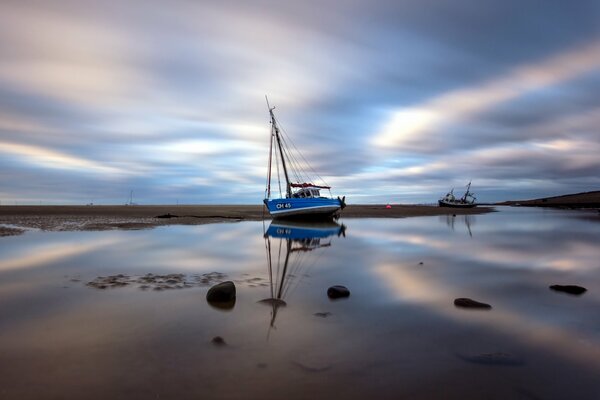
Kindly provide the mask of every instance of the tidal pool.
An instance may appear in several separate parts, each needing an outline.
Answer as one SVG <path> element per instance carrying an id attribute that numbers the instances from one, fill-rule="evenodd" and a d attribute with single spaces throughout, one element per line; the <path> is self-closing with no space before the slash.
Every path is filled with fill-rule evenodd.
<path id="1" fill-rule="evenodd" d="M 339 225 L 304 226 L 250 222 L 189 226 L 170 226 L 138 231 L 64 232 L 34 232 L 0 239 L 0 399 L 136 398 L 269 399 L 331 398 L 428 399 L 438 398 L 535 399 L 598 399 L 600 394 L 600 219 L 594 212 L 499 208 L 499 212 L 474 216 L 339 220 Z M 233 280 L 238 290 L 235 304 L 221 309 L 205 302 L 208 288 L 218 280 Z M 181 288 L 141 288 L 140 278 L 149 275 L 183 274 Z M 103 289 L 85 284 L 99 278 L 121 274 L 131 280 L 127 285 Z M 467 297 L 493 305 L 491 310 L 473 310 L 454 307 L 454 298 Z M 589 290 L 577 297 L 548 289 L 552 284 L 578 284 Z M 332 284 L 349 287 L 351 297 L 332 301 L 325 294 Z"/>

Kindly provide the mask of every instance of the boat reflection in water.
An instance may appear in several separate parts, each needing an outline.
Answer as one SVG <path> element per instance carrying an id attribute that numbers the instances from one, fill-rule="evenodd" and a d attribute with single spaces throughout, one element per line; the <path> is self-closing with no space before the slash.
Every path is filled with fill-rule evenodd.
<path id="1" fill-rule="evenodd" d="M 301 279 L 313 265 L 318 262 L 320 254 L 308 256 L 307 253 L 314 252 L 318 253 L 331 246 L 332 239 L 336 237 L 345 236 L 346 227 L 333 221 L 323 222 L 317 222 L 283 221 L 277 220 L 272 222 L 264 234 L 271 296 L 259 302 L 271 306 L 272 310 L 269 331 L 275 327 L 275 322 L 279 308 L 287 305 L 285 298 L 290 295 Z"/>
<path id="2" fill-rule="evenodd" d="M 469 236 L 473 237 L 471 226 L 475 223 L 475 215 L 446 215 L 444 216 L 440 216 L 440 221 L 445 221 L 446 225 L 453 231 L 455 231 L 455 225 L 458 223 L 463 222 L 467 229 Z"/>

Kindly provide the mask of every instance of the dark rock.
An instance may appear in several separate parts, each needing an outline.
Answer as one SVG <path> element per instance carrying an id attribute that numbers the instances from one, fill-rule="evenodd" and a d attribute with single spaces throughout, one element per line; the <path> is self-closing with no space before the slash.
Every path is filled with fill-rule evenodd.
<path id="1" fill-rule="evenodd" d="M 345 298 L 350 296 L 350 292 L 349 289 L 344 286 L 338 285 L 336 285 L 329 288 L 328 287 L 327 294 L 330 299 L 332 299 Z"/>
<path id="2" fill-rule="evenodd" d="M 573 295 L 580 295 L 586 292 L 588 290 L 585 288 L 580 286 L 574 285 L 553 285 L 549 287 L 549 288 L 555 291 L 557 291 L 567 293 Z"/>
<path id="3" fill-rule="evenodd" d="M 424 265 L 424 263 L 423 262 L 419 262 L 419 265 Z"/>
<path id="4" fill-rule="evenodd" d="M 215 336 L 211 341 L 214 345 L 218 346 L 222 346 L 226 345 L 226 344 L 225 340 L 221 337 L 219 336 Z"/>
<path id="5" fill-rule="evenodd" d="M 454 300 L 454 305 L 457 307 L 476 309 L 491 309 L 492 307 L 491 305 L 473 300 L 469 298 L 458 298 Z"/>
<path id="6" fill-rule="evenodd" d="M 168 214 L 160 215 L 159 215 L 154 218 L 161 218 L 165 219 L 172 218 L 177 218 L 180 216 L 169 214 L 171 213 L 166 213 Z"/>
<path id="7" fill-rule="evenodd" d="M 231 281 L 226 281 L 215 285 L 209 289 L 207 293 L 206 298 L 209 303 L 222 302 L 230 302 L 236 298 L 236 291 L 235 284 Z"/>
<path id="8" fill-rule="evenodd" d="M 210 302 L 209 300 L 208 304 L 215 309 L 219 310 L 220 311 L 231 311 L 234 307 L 236 302 L 236 298 L 233 298 L 232 300 L 224 302 Z"/>

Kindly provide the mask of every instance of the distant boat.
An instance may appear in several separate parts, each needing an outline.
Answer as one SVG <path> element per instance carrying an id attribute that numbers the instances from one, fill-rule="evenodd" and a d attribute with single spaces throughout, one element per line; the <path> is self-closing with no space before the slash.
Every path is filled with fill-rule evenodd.
<path id="1" fill-rule="evenodd" d="M 472 208 L 476 206 L 476 198 L 472 192 L 470 192 L 471 182 L 468 182 L 467 189 L 463 196 L 457 199 L 453 193 L 454 189 L 449 192 L 442 198 L 438 200 L 439 207 L 465 208 Z"/>
<path id="2" fill-rule="evenodd" d="M 274 108 L 270 107 L 267 100 L 271 121 L 270 148 L 268 166 L 267 184 L 264 202 L 270 214 L 276 218 L 285 218 L 289 217 L 302 218 L 330 218 L 336 216 L 346 206 L 344 197 L 333 198 L 330 191 L 330 197 L 320 195 L 322 190 L 329 190 L 332 188 L 326 184 L 320 185 L 314 184 L 305 169 L 309 168 L 317 178 L 321 179 L 308 164 L 306 160 L 294 145 L 290 138 L 281 131 L 273 112 Z M 272 198 L 271 184 L 273 166 L 275 166 L 277 176 L 279 192 L 279 198 Z M 279 164 L 283 171 L 285 183 L 285 190 L 282 190 Z"/>

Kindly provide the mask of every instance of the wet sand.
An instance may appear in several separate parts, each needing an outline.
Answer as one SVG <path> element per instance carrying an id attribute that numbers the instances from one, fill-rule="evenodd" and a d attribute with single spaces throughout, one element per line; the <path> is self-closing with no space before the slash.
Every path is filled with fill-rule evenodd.
<path id="1" fill-rule="evenodd" d="M 38 229 L 51 231 L 98 230 L 117 229 L 143 229 L 166 225 L 193 225 L 209 223 L 270 219 L 268 212 L 260 205 L 180 205 L 176 206 L 166 205 L 138 205 L 134 206 L 0 206 L 0 236 L 8 236 L 21 233 L 26 229 Z M 494 211 L 493 207 L 478 207 L 470 209 L 457 209 L 423 205 L 392 205 L 392 209 L 387 209 L 385 205 L 350 205 L 342 211 L 341 218 L 399 218 L 421 216 L 481 214 Z"/>

